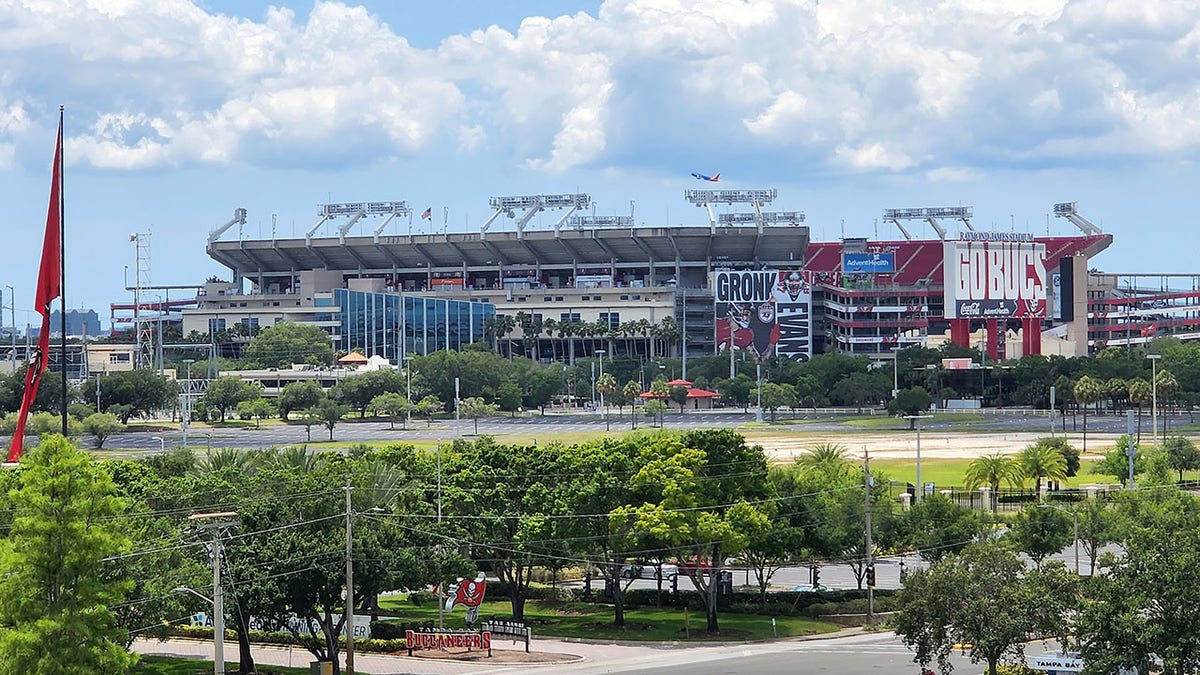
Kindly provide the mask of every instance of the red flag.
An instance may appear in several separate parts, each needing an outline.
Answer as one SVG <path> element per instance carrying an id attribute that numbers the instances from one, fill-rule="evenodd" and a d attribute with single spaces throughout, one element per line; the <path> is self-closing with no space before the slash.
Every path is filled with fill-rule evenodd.
<path id="1" fill-rule="evenodd" d="M 1146 337 L 1155 335 L 1157 332 L 1157 323 L 1151 323 L 1141 329 L 1141 336 Z"/>
<path id="2" fill-rule="evenodd" d="M 43 317 L 36 350 L 28 365 L 22 402 L 8 457 L 9 462 L 17 462 L 23 453 L 23 437 L 28 414 L 35 399 L 42 374 L 46 368 L 49 345 L 51 302 L 61 295 L 61 259 L 60 255 L 62 218 L 62 164 L 63 121 L 61 112 L 52 172 L 52 181 L 43 247 L 36 294 L 36 309 Z"/>

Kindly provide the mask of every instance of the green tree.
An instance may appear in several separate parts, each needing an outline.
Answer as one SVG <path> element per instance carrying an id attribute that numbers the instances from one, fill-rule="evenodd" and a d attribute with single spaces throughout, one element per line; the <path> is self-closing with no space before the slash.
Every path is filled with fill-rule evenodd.
<path id="1" fill-rule="evenodd" d="M 681 385 L 677 385 L 670 387 L 668 397 L 680 407 L 680 413 L 684 411 L 688 395 L 688 388 Z"/>
<path id="2" fill-rule="evenodd" d="M 1046 558 L 1064 549 L 1073 541 L 1074 530 L 1072 517 L 1058 509 L 1045 505 L 1030 505 L 1017 513 L 1011 524 L 1008 539 L 1017 551 L 1024 553 L 1039 567 Z"/>
<path id="3" fill-rule="evenodd" d="M 104 413 L 94 413 L 82 420 L 82 427 L 84 432 L 93 437 L 93 446 L 97 449 L 102 448 L 105 441 L 113 434 L 122 432 L 126 426 L 120 423 L 115 415 Z"/>
<path id="4" fill-rule="evenodd" d="M 1082 448 L 1085 455 L 1087 451 L 1087 407 L 1099 401 L 1102 394 L 1101 384 L 1096 380 L 1084 374 L 1075 383 L 1072 392 L 1074 398 L 1083 410 L 1083 439 Z"/>
<path id="5" fill-rule="evenodd" d="M 1166 453 L 1167 463 L 1170 468 L 1178 472 L 1179 481 L 1183 482 L 1183 472 L 1200 469 L 1200 451 L 1192 441 L 1180 435 L 1168 437 L 1163 445 L 1163 449 Z"/>
<path id="6" fill-rule="evenodd" d="M 434 416 L 443 412 L 445 408 L 443 401 L 433 394 L 428 394 L 421 399 L 415 404 L 414 409 L 418 414 L 426 418 L 427 426 L 429 426 Z"/>
<path id="7" fill-rule="evenodd" d="M 402 395 L 389 392 L 375 397 L 368 406 L 373 415 L 384 417 L 389 420 L 390 428 L 394 428 L 394 421 L 398 418 L 403 418 L 411 408 L 411 403 Z"/>
<path id="8" fill-rule="evenodd" d="M 1139 499 L 1130 504 L 1135 526 L 1129 528 L 1121 550 L 1103 563 L 1109 569 L 1089 587 L 1089 601 L 1083 604 L 1077 627 L 1081 653 L 1091 672 L 1112 673 L 1121 668 L 1141 667 L 1140 672 L 1151 672 L 1147 665 L 1161 661 L 1161 672 L 1174 675 L 1199 672 L 1200 668 L 1200 614 L 1194 610 L 1200 602 L 1200 589 L 1194 581 L 1200 577 L 1200 504 L 1193 495 L 1167 489 L 1154 499 Z"/>
<path id="9" fill-rule="evenodd" d="M 659 399 L 651 399 L 644 404 L 643 409 L 646 415 L 650 416 L 651 420 L 657 419 L 660 426 L 662 425 L 662 418 L 667 409 L 665 402 Z"/>
<path id="10" fill-rule="evenodd" d="M 1127 483 L 1129 475 L 1129 463 L 1127 453 L 1128 436 L 1123 435 L 1118 438 L 1116 446 L 1105 454 L 1103 458 L 1092 465 L 1090 471 L 1094 474 L 1110 476 L 1118 480 L 1123 487 Z M 1145 457 L 1135 442 L 1134 471 L 1135 476 L 1145 472 Z"/>
<path id="11" fill-rule="evenodd" d="M 168 378 L 158 375 L 153 369 L 137 369 L 130 371 L 119 371 L 96 376 L 85 383 L 85 391 L 92 393 L 98 390 L 96 381 L 99 377 L 100 410 L 113 412 L 111 407 L 116 405 L 127 406 L 116 410 L 121 422 L 126 425 L 131 417 L 147 415 L 153 411 L 169 407 L 178 393 L 177 384 Z M 43 385 L 48 381 L 55 378 L 44 378 Z"/>
<path id="12" fill-rule="evenodd" d="M 397 393 L 403 390 L 406 384 L 403 377 L 396 371 L 391 369 L 381 369 L 352 375 L 341 380 L 331 391 L 331 397 L 355 411 L 359 412 L 360 418 L 365 416 L 371 401 L 381 394 L 392 392 Z"/>
<path id="13" fill-rule="evenodd" d="M 333 352 L 329 334 L 323 329 L 313 325 L 289 321 L 280 321 L 262 331 L 251 340 L 244 353 L 245 358 L 263 368 L 286 368 L 294 364 L 308 364 L 322 366 L 329 366 L 333 360 Z"/>
<path id="14" fill-rule="evenodd" d="M 118 519 L 127 510 L 126 502 L 118 497 L 111 477 L 99 463 L 60 436 L 50 435 L 23 456 L 21 487 L 10 497 L 15 511 L 8 539 L 0 547 L 0 662 L 6 672 L 40 675 L 122 674 L 136 659 L 125 650 L 126 632 L 117 627 L 112 607 L 123 602 L 132 584 L 127 580 L 107 576 L 103 560 L 126 551 L 130 544 Z"/>
<path id="15" fill-rule="evenodd" d="M 245 418 L 253 418 L 256 422 L 256 428 L 260 428 L 260 424 L 262 419 L 275 416 L 275 409 L 271 402 L 260 396 L 252 399 L 240 401 L 237 405 L 239 415 Z"/>
<path id="16" fill-rule="evenodd" d="M 1077 509 L 1078 524 L 1080 544 L 1090 563 L 1090 575 L 1095 575 L 1098 557 L 1105 546 L 1119 541 L 1122 537 L 1122 521 L 1117 511 L 1096 499 L 1091 499 L 1081 508 Z"/>
<path id="17" fill-rule="evenodd" d="M 877 372 L 855 372 L 845 379 L 838 382 L 829 390 L 831 398 L 840 405 L 853 406 L 861 409 L 865 404 L 879 402 L 886 398 L 890 392 L 892 382 Z"/>
<path id="18" fill-rule="evenodd" d="M 221 422 L 225 422 L 227 411 L 235 408 L 240 402 L 250 400 L 260 396 L 262 389 L 260 384 L 256 383 L 246 382 L 235 376 L 222 376 L 211 382 L 204 398 L 205 406 L 219 411 Z"/>
<path id="19" fill-rule="evenodd" d="M 277 398 L 276 405 L 282 421 L 288 422 L 290 413 L 295 411 L 308 409 L 318 404 L 325 394 L 320 385 L 313 381 L 291 382 L 284 386 Z"/>
<path id="20" fill-rule="evenodd" d="M 745 374 L 738 374 L 735 378 L 721 380 L 717 388 L 725 402 L 742 407 L 747 412 L 755 385 L 755 381 Z"/>
<path id="21" fill-rule="evenodd" d="M 777 410 L 781 407 L 794 407 L 797 403 L 795 388 L 789 384 L 781 384 L 770 382 L 763 382 L 760 394 L 762 407 L 770 413 L 772 423 L 776 420 Z"/>
<path id="22" fill-rule="evenodd" d="M 922 500 L 911 507 L 908 512 L 890 521 L 889 525 L 897 530 L 890 536 L 903 545 L 915 550 L 924 560 L 935 562 L 962 550 L 969 544 L 977 540 L 984 530 L 977 513 L 968 507 L 955 503 L 947 496 L 940 494 L 926 495 Z"/>
<path id="23" fill-rule="evenodd" d="M 897 612 L 891 624 L 903 643 L 915 652 L 914 661 L 924 667 L 936 661 L 942 673 L 952 672 L 951 656 L 961 644 L 973 663 L 986 662 L 988 675 L 996 675 L 1002 659 L 1021 656 L 1026 641 L 1047 636 L 1063 636 L 1067 631 L 1067 616 L 1075 604 L 1076 580 L 1059 565 L 1028 571 L 1015 553 L 996 543 L 979 543 L 926 569 L 910 571 L 899 594 Z"/>
<path id="24" fill-rule="evenodd" d="M 349 411 L 347 407 L 336 402 L 331 399 L 324 399 L 308 411 L 308 416 L 320 423 L 329 431 L 330 441 L 334 441 L 334 428 Z"/>
<path id="25" fill-rule="evenodd" d="M 480 417 L 493 416 L 498 412 L 499 408 L 496 404 L 487 402 L 482 397 L 469 397 L 459 402 L 460 411 L 462 415 L 472 420 L 474 424 L 474 434 L 478 436 L 478 421 Z"/>
<path id="26" fill-rule="evenodd" d="M 523 394 L 519 385 L 515 381 L 507 380 L 500 385 L 495 391 L 493 401 L 496 405 L 498 410 L 511 413 L 514 418 L 516 412 L 521 408 L 524 398 Z"/>
<path id="27" fill-rule="evenodd" d="M 894 416 L 914 416 L 928 411 L 932 402 L 932 396 L 922 387 L 918 386 L 908 389 L 902 389 L 897 394 L 886 406 L 889 413 Z M 909 419 L 910 429 L 914 428 L 915 419 Z"/>

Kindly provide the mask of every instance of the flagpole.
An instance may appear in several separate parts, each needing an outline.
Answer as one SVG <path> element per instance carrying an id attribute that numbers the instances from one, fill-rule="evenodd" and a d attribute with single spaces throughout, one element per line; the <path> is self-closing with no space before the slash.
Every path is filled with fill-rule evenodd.
<path id="1" fill-rule="evenodd" d="M 65 292 L 65 194 L 63 187 L 65 180 L 64 166 L 65 162 L 65 152 L 60 152 L 58 169 L 59 179 L 59 231 L 60 255 L 59 259 L 60 267 L 60 359 L 62 392 L 61 397 L 61 424 L 63 437 L 68 437 L 68 382 L 67 373 L 68 365 Z M 57 144 L 62 148 L 64 117 L 64 106 L 60 105 L 60 118 Z"/>

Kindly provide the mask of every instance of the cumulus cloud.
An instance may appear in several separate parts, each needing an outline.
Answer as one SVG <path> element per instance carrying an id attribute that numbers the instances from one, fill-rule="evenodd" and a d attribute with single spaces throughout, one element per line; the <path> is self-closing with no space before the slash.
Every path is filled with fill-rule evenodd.
<path id="1" fill-rule="evenodd" d="M 606 0 L 596 16 L 527 17 L 513 33 L 495 26 L 443 39 L 435 49 L 419 49 L 362 6 L 319 0 L 304 17 L 287 8 L 270 8 L 259 21 L 210 14 L 189 0 L 124 0 L 117 2 L 26 0 L 0 6 L 1 90 L 25 105 L 0 102 L 0 167 L 11 163 L 29 126 L 26 110 L 48 108 L 65 89 L 75 101 L 71 115 L 88 121 L 70 140 L 85 162 L 101 168 L 131 170 L 211 164 L 367 164 L 377 159 L 433 152 L 497 152 L 507 164 L 551 173 L 628 164 L 665 170 L 665 164 L 720 155 L 790 170 L 919 173 L 932 180 L 970 180 L 985 166 L 1079 163 L 1091 159 L 1190 155 L 1200 146 L 1200 72 L 1195 68 L 1200 32 L 1189 5 L 1168 0 L 952 0 L 941 3 L 904 0 Z"/>

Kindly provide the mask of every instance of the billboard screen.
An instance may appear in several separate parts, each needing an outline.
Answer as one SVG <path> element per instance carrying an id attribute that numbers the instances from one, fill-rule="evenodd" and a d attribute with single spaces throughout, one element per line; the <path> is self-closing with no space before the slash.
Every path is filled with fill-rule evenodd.
<path id="1" fill-rule="evenodd" d="M 1044 263 L 1046 249 L 1044 244 L 1032 241 L 961 240 L 944 242 L 944 318 L 1045 318 L 1048 280 Z"/>
<path id="2" fill-rule="evenodd" d="M 811 322 L 811 285 L 798 270 L 756 270 L 751 271 L 719 271 L 711 273 L 715 304 L 717 351 L 735 349 L 748 351 L 753 358 L 760 360 L 773 354 L 806 362 L 812 355 Z"/>
<path id="3" fill-rule="evenodd" d="M 845 274 L 858 273 L 894 273 L 894 253 L 842 253 L 842 269 Z"/>

